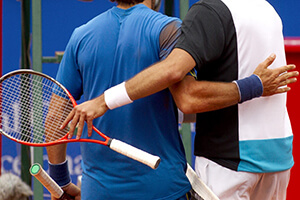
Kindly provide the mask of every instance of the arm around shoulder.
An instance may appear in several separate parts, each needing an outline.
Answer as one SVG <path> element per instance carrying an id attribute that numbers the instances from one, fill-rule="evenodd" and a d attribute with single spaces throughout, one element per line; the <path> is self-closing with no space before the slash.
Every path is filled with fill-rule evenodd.
<path id="1" fill-rule="evenodd" d="M 239 93 L 237 87 L 234 83 L 212 82 L 206 81 L 199 81 L 195 80 L 192 76 L 186 76 L 183 80 L 171 86 L 170 90 L 177 106 L 182 112 L 187 114 L 192 113 L 198 113 L 210 111 L 219 109 L 227 107 L 238 103 L 240 98 Z"/>
<path id="2" fill-rule="evenodd" d="M 126 90 L 130 99 L 135 100 L 145 97 L 160 91 L 166 88 L 183 79 L 188 72 L 194 67 L 196 63 L 190 54 L 183 50 L 178 48 L 175 48 L 166 59 L 151 66 L 141 72 L 126 82 L 125 87 L 126 85 Z"/>

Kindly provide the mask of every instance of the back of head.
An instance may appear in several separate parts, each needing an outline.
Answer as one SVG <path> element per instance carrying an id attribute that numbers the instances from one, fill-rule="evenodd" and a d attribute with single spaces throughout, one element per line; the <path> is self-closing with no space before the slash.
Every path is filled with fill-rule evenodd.
<path id="1" fill-rule="evenodd" d="M 148 1 L 146 0 L 109 0 L 112 2 L 116 2 L 117 4 L 121 4 L 134 5 L 140 3 Z M 151 0 L 151 3 L 150 0 L 149 1 L 150 6 L 151 4 L 151 9 L 156 10 L 154 11 L 159 11 L 161 4 L 161 0 Z"/>

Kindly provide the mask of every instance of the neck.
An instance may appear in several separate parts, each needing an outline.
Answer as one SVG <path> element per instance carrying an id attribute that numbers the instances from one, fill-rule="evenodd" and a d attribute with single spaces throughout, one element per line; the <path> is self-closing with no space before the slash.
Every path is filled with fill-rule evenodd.
<path id="1" fill-rule="evenodd" d="M 127 9 L 132 7 L 137 4 L 128 4 L 124 3 L 120 3 L 116 6 L 119 8 L 123 9 Z"/>
<path id="2" fill-rule="evenodd" d="M 132 4 L 120 3 L 116 6 L 122 9 L 127 9 L 132 7 L 138 4 Z M 144 2 L 140 4 L 143 4 L 147 6 L 148 8 L 152 9 L 152 0 L 144 0 Z"/>
<path id="3" fill-rule="evenodd" d="M 142 4 L 146 5 L 148 8 L 152 9 L 152 1 L 154 0 L 144 0 L 144 2 Z"/>

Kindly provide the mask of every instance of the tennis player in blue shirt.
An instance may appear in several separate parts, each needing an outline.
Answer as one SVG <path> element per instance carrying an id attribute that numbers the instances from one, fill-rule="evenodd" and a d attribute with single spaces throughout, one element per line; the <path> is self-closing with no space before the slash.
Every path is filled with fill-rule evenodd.
<path id="1" fill-rule="evenodd" d="M 187 193 L 192 189 L 185 174 L 187 165 L 183 146 L 178 130 L 177 109 L 170 92 L 167 89 L 129 105 L 109 112 L 103 117 L 93 120 L 93 125 L 111 137 L 119 139 L 154 155 L 159 155 L 161 159 L 158 169 L 154 170 L 142 164 L 117 153 L 102 145 L 89 143 L 81 143 L 82 163 L 82 174 L 81 199 L 88 200 L 101 200 L 105 199 L 128 200 L 140 199 L 147 200 L 163 200 L 187 199 Z M 149 0 L 117 0 L 117 5 L 94 18 L 74 31 L 67 46 L 57 74 L 57 80 L 67 88 L 75 99 L 83 98 L 86 102 L 98 96 L 107 89 L 134 76 L 148 66 L 165 58 L 173 48 L 180 33 L 181 20 L 166 16 L 153 10 L 158 7 L 159 1 Z M 76 187 L 70 181 L 66 168 L 65 145 L 60 145 L 61 150 L 56 146 L 47 148 L 50 165 L 50 173 L 56 178 L 57 170 L 64 178 L 56 179 L 67 192 Z M 88 136 L 87 125 L 83 130 L 83 135 Z M 95 134 L 90 137 L 94 139 L 99 139 Z M 62 167 L 67 173 L 63 173 Z M 75 196 L 73 192 L 68 192 Z"/>

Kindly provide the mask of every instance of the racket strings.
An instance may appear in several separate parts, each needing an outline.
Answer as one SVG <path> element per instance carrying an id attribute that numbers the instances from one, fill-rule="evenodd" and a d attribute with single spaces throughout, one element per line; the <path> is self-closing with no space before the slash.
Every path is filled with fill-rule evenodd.
<path id="1" fill-rule="evenodd" d="M 73 107 L 69 98 L 65 91 L 60 88 L 57 84 L 50 80 L 38 75 L 32 74 L 18 74 L 5 79 L 1 84 L 1 100 L 0 108 L 1 114 L 2 126 L 1 128 L 3 133 L 9 137 L 25 142 L 36 143 L 44 143 L 57 140 L 67 134 L 68 130 L 67 128 L 60 130 L 60 126 L 65 118 L 71 111 Z"/>

